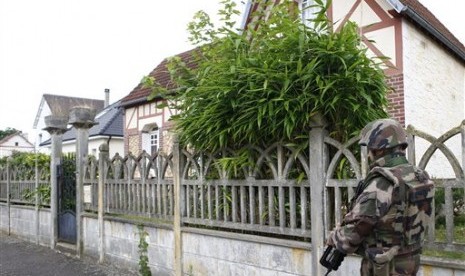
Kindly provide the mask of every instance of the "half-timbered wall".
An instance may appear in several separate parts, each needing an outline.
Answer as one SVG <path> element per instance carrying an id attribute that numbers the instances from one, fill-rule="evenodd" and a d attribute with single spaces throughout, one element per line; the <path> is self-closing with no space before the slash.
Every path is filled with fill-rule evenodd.
<path id="1" fill-rule="evenodd" d="M 357 0 L 333 0 L 331 10 L 329 15 L 333 22 L 336 31 L 340 29 L 347 21 L 355 22 L 360 27 L 360 31 L 364 44 L 368 50 L 368 55 L 372 57 L 380 57 L 378 56 L 388 57 L 389 59 L 384 61 L 384 67 L 388 75 L 397 74 L 402 71 L 402 30 L 401 19 L 395 16 L 395 13 L 390 5 L 384 0 L 367 0 L 363 1 Z"/>
<path id="2" fill-rule="evenodd" d="M 159 132 L 159 147 L 161 150 L 166 152 L 172 146 L 168 142 L 172 140 L 170 132 L 170 129 L 172 125 L 169 121 L 170 117 L 176 112 L 166 107 L 159 108 L 160 102 L 151 102 L 142 105 L 129 108 L 126 109 L 125 114 L 125 153 L 129 152 L 136 155 L 140 154 L 144 149 L 144 135 L 147 135 L 150 129 L 158 126 Z"/>

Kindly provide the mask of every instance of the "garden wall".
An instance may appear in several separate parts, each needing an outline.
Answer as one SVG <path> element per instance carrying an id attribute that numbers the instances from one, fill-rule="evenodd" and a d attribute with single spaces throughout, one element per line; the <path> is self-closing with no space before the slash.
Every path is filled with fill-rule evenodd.
<path id="1" fill-rule="evenodd" d="M 218 275 L 219 271 L 223 275 L 276 275 L 283 276 L 311 274 L 311 248 L 310 243 L 293 241 L 234 233 L 193 228 L 182 227 L 182 259 L 184 275 Z M 138 269 L 139 256 L 138 247 L 140 241 L 138 225 L 133 222 L 124 219 L 106 218 L 104 225 L 104 241 L 105 261 L 117 265 Z M 36 242 L 38 237 L 40 245 L 49 246 L 50 212 L 46 209 L 39 210 L 40 219 L 38 236 L 35 231 L 36 210 L 30 207 L 16 206 L 10 206 L 10 221 L 8 225 L 8 208 L 6 204 L 0 203 L 0 231 L 7 233 L 9 228 L 11 234 L 32 242 Z M 153 275 L 174 275 L 174 233 L 170 226 L 144 223 L 143 230 L 147 232 L 147 252 L 149 259 L 149 266 Z M 419 276 L 436 275 L 440 276 L 445 275 L 465 276 L 465 266 L 463 262 L 423 257 Z M 93 215 L 85 214 L 83 228 L 84 255 L 94 257 L 97 263 L 99 253 L 98 249 L 99 233 L 97 218 Z M 360 258 L 355 256 L 348 256 L 337 272 L 330 275 L 358 275 Z"/>

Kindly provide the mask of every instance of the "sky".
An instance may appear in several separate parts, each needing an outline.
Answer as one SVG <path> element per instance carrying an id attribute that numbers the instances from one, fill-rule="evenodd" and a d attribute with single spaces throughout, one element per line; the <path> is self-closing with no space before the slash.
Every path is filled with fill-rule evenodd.
<path id="1" fill-rule="evenodd" d="M 188 41 L 187 25 L 197 11 L 204 10 L 215 18 L 220 5 L 218 0 L 179 0 L 175 1 L 143 0 L 0 0 L 0 129 L 14 128 L 30 134 L 31 142 L 35 134 L 32 128 L 43 94 L 54 94 L 77 97 L 104 99 L 104 88 L 110 89 L 110 103 L 117 101 L 125 96 L 165 58 L 192 48 Z"/>
<path id="2" fill-rule="evenodd" d="M 165 58 L 192 48 L 188 41 L 187 25 L 197 10 L 204 10 L 214 17 L 220 5 L 218 0 L 130 0 L 0 0 L 0 131 L 10 127 L 29 134 L 31 140 L 34 136 L 33 124 L 43 94 L 54 94 L 77 97 L 104 99 L 104 88 L 110 89 L 110 102 L 117 101 L 125 96 Z M 457 0 L 420 0 L 461 42 L 465 44 L 465 32 L 463 14 L 465 7 L 465 1 Z M 244 10 L 239 0 L 239 10 Z"/>

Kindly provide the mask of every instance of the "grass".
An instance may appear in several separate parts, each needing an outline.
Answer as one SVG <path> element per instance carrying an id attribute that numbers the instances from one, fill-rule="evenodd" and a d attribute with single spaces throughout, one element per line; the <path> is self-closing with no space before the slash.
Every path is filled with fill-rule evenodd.
<path id="1" fill-rule="evenodd" d="M 141 222 L 145 222 L 159 224 L 172 224 L 173 222 L 169 220 L 157 218 L 153 218 L 141 216 L 125 214 L 105 214 L 110 217 L 120 218 L 133 221 Z"/>
<path id="2" fill-rule="evenodd" d="M 454 242 L 461 243 L 465 243 L 465 225 L 456 225 L 454 228 Z M 436 227 L 436 241 L 442 242 L 446 242 L 446 231 L 445 226 L 441 225 L 440 225 Z"/>
<path id="3" fill-rule="evenodd" d="M 423 249 L 423 255 L 434 257 L 447 258 L 452 259 L 465 260 L 465 252 L 457 252 L 437 250 L 427 249 Z M 465 225 L 458 225 L 454 227 L 454 242 L 458 243 L 465 244 Z M 446 242 L 446 231 L 445 226 L 439 225 L 436 229 L 436 242 Z"/>
<path id="4" fill-rule="evenodd" d="M 433 257 L 445 258 L 459 260 L 464 260 L 465 258 L 465 254 L 464 252 L 460 252 L 444 251 L 438 250 L 424 249 L 423 251 L 423 255 Z"/>

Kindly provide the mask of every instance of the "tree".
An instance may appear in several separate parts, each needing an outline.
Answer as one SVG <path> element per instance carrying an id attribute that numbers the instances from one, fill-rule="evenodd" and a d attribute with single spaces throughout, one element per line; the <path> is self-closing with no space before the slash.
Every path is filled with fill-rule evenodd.
<path id="1" fill-rule="evenodd" d="M 312 118 L 318 114 L 322 115 L 328 123 L 331 136 L 344 141 L 356 133 L 369 121 L 387 116 L 386 110 L 388 89 L 379 60 L 369 58 L 361 45 L 357 25 L 348 22 L 339 32 L 332 32 L 332 25 L 325 14 L 330 1 L 326 5 L 320 0 L 316 0 L 319 10 L 310 28 L 300 20 L 299 13 L 289 12 L 294 1 L 284 1 L 270 7 L 271 11 L 267 21 L 259 20 L 260 25 L 240 32 L 234 30 L 232 16 L 237 13 L 234 2 L 223 1 L 224 8 L 219 11 L 223 25 L 216 29 L 206 13 L 199 12 L 189 26 L 191 41 L 199 47 L 191 54 L 197 66 L 189 66 L 177 56 L 171 58 L 168 68 L 177 88 L 174 92 L 159 86 L 154 78 L 146 78 L 145 83 L 153 89 L 151 97 L 162 95 L 169 100 L 171 107 L 181 112 L 172 118 L 182 143 L 191 145 L 196 149 L 214 151 L 225 148 L 238 149 L 250 144 L 264 146 L 278 141 L 298 145 L 306 145 Z M 267 14 L 254 14 L 259 18 L 265 18 Z"/>
<path id="2" fill-rule="evenodd" d="M 10 135 L 18 132 L 19 131 L 14 128 L 7 127 L 5 130 L 0 130 L 0 140 Z"/>

